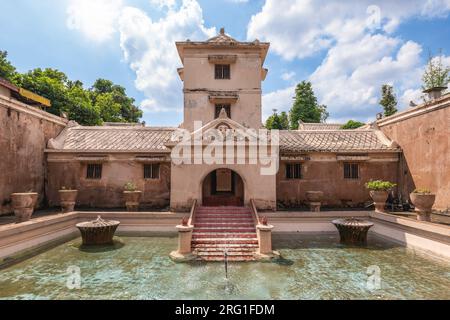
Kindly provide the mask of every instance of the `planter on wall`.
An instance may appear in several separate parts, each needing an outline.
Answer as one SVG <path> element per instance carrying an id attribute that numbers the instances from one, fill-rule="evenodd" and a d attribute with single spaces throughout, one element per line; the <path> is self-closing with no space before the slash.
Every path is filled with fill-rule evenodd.
<path id="1" fill-rule="evenodd" d="M 431 216 L 432 208 L 434 204 L 436 195 L 431 193 L 427 194 L 421 193 L 411 193 L 410 196 L 411 201 L 415 207 L 415 210 L 417 214 L 417 219 L 420 221 L 431 221 Z"/>
<path id="2" fill-rule="evenodd" d="M 384 212 L 386 203 L 387 200 L 389 195 L 388 191 L 380 190 L 371 190 L 370 192 L 370 196 L 371 196 L 374 202 L 375 206 L 375 210 L 378 212 Z"/>
<path id="3" fill-rule="evenodd" d="M 63 213 L 73 212 L 75 206 L 78 193 L 78 190 L 59 190 L 60 202 L 61 207 Z"/>
<path id="4" fill-rule="evenodd" d="M 33 213 L 38 200 L 38 193 L 13 193 L 11 195 L 12 203 L 12 207 L 14 211 L 16 218 L 17 223 L 29 221 Z"/>
<path id="5" fill-rule="evenodd" d="M 440 98 L 442 95 L 442 91 L 443 91 L 448 88 L 444 86 L 445 87 L 435 87 L 424 90 L 423 93 L 429 94 L 428 95 L 428 97 L 432 100 L 434 100 Z"/>
<path id="6" fill-rule="evenodd" d="M 306 197 L 309 203 L 312 212 L 320 212 L 322 200 L 323 200 L 324 194 L 322 191 L 307 191 L 306 193 Z"/>
<path id="7" fill-rule="evenodd" d="M 142 192 L 140 191 L 124 191 L 124 197 L 127 210 L 131 212 L 137 211 L 139 210 L 139 206 L 142 194 Z"/>

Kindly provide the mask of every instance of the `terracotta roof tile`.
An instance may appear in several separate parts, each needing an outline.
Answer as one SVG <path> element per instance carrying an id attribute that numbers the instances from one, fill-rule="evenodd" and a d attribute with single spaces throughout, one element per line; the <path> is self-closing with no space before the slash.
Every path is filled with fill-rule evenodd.
<path id="1" fill-rule="evenodd" d="M 131 126 L 129 127 L 90 127 L 76 126 L 78 127 L 69 128 L 63 146 L 62 150 L 81 150 L 86 151 L 90 150 L 113 151 L 159 151 L 163 152 L 168 151 L 164 144 L 169 141 L 175 128 L 160 128 L 144 127 L 140 128 Z"/>
<path id="2" fill-rule="evenodd" d="M 343 130 L 301 131 L 290 131 L 284 130 L 280 132 L 280 152 L 309 152 L 313 151 L 320 152 L 376 151 L 395 151 L 399 149 L 385 143 L 379 138 L 374 130 Z"/>
<path id="3" fill-rule="evenodd" d="M 177 128 L 140 127 L 132 126 L 118 127 L 114 126 L 94 127 L 75 126 L 66 128 L 66 132 L 61 134 L 57 139 L 61 143 L 53 143 L 53 149 L 61 150 L 92 151 L 119 151 L 142 152 L 170 152 L 165 143 L 170 141 L 172 134 Z M 360 151 L 364 152 L 373 151 L 395 151 L 399 149 L 389 144 L 389 140 L 383 138 L 374 130 L 368 130 L 300 130 L 296 131 L 284 130 L 280 131 L 280 151 L 285 153 L 294 152 L 343 152 Z"/>
<path id="4" fill-rule="evenodd" d="M 299 125 L 299 130 L 340 130 L 342 126 L 342 124 L 338 124 L 318 123 L 303 123 Z"/>

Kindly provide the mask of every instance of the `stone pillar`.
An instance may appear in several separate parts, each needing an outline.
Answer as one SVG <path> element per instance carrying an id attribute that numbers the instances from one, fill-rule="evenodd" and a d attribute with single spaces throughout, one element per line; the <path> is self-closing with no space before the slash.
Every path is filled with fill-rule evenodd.
<path id="1" fill-rule="evenodd" d="M 431 212 L 416 210 L 417 218 L 418 221 L 422 221 L 431 222 Z"/>
<path id="2" fill-rule="evenodd" d="M 320 212 L 321 210 L 321 202 L 311 202 L 309 203 L 311 211 L 312 212 Z"/>
<path id="3" fill-rule="evenodd" d="M 74 211 L 75 206 L 76 202 L 70 201 L 61 201 L 62 213 L 69 213 Z"/>
<path id="4" fill-rule="evenodd" d="M 192 235 L 194 227 L 192 226 L 188 226 L 178 225 L 177 227 L 179 239 L 178 237 L 178 251 L 173 251 L 170 255 L 171 259 L 176 262 L 184 262 L 189 261 L 195 259 L 195 255 L 192 254 L 192 246 L 191 248 Z"/>
<path id="5" fill-rule="evenodd" d="M 275 258 L 279 257 L 279 252 L 273 251 L 272 246 L 272 229 L 275 227 L 272 225 L 267 225 L 259 224 L 257 226 L 257 230 L 259 247 L 257 252 L 255 255 L 255 259 L 262 261 L 269 261 Z"/>

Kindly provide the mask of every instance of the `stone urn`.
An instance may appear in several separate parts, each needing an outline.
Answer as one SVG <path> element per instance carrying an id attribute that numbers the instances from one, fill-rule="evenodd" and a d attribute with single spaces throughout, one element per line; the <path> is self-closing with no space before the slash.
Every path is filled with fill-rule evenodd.
<path id="1" fill-rule="evenodd" d="M 126 207 L 129 212 L 134 212 L 139 210 L 139 206 L 142 194 L 142 192 L 140 191 L 124 191 L 124 196 Z"/>
<path id="2" fill-rule="evenodd" d="M 345 244 L 356 245 L 363 245 L 367 243 L 367 238 L 369 229 L 375 225 L 371 222 L 362 220 L 354 218 L 348 218 L 344 219 L 338 219 L 331 221 L 336 227 L 339 231 L 341 243 Z"/>
<path id="3" fill-rule="evenodd" d="M 411 201 L 415 207 L 415 210 L 417 214 L 417 220 L 422 221 L 431 221 L 431 215 L 433 204 L 434 204 L 436 195 L 431 193 L 418 193 L 414 192 L 410 194 L 410 197 Z"/>
<path id="4" fill-rule="evenodd" d="M 80 231 L 82 237 L 83 245 L 87 246 L 98 245 L 106 245 L 113 244 L 113 238 L 116 231 L 121 222 L 117 221 L 111 221 L 103 220 L 99 215 L 97 220 L 92 221 L 88 222 L 78 223 L 76 226 Z"/>
<path id="5" fill-rule="evenodd" d="M 389 195 L 388 191 L 382 190 L 371 190 L 370 193 L 370 195 L 374 202 L 375 206 L 375 211 L 380 212 L 384 212 L 385 210 L 386 201 L 387 201 Z"/>
<path id="6" fill-rule="evenodd" d="M 432 100 L 438 99 L 442 96 L 442 92 L 448 88 L 445 86 L 441 87 L 435 87 L 424 90 L 423 93 L 429 94 L 428 95 L 428 97 Z"/>
<path id="7" fill-rule="evenodd" d="M 306 198 L 308 201 L 312 212 L 320 212 L 322 200 L 323 200 L 324 194 L 322 191 L 307 191 L 306 194 Z"/>
<path id="8" fill-rule="evenodd" d="M 62 212 L 65 213 L 73 212 L 75 206 L 78 193 L 78 190 L 69 190 L 61 189 L 63 190 L 59 190 L 60 201 L 61 209 L 62 207 Z"/>
<path id="9" fill-rule="evenodd" d="M 12 205 L 16 218 L 17 223 L 28 221 L 31 217 L 33 213 L 38 200 L 38 193 L 33 193 L 15 193 L 11 194 Z"/>

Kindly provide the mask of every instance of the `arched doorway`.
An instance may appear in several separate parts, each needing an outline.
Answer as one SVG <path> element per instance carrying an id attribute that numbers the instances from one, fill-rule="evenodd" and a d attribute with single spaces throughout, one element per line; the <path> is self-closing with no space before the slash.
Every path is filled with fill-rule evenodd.
<path id="1" fill-rule="evenodd" d="M 206 176 L 202 185 L 202 200 L 204 206 L 244 206 L 244 183 L 241 177 L 235 171 L 228 169 L 217 169 Z"/>

